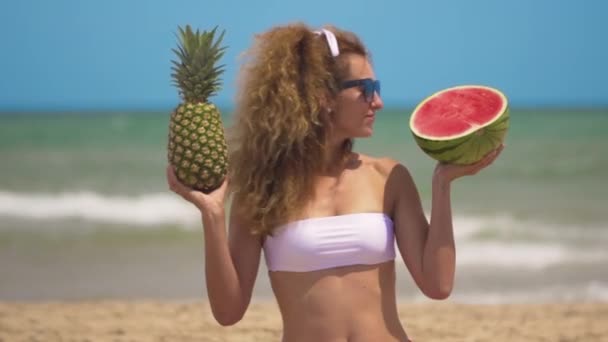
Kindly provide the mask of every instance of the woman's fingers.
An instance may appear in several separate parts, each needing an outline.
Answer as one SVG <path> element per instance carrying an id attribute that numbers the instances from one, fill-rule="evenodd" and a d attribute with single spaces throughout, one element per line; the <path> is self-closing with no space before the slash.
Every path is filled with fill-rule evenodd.
<path id="1" fill-rule="evenodd" d="M 490 152 L 486 155 L 480 160 L 473 164 L 463 165 L 447 164 L 439 162 L 436 167 L 443 169 L 447 174 L 449 179 L 453 180 L 467 175 L 474 175 L 494 162 L 498 157 L 504 148 L 503 144 L 496 149 Z"/>
<path id="2" fill-rule="evenodd" d="M 491 153 L 487 161 L 486 166 L 494 162 L 498 157 L 501 153 L 504 148 L 504 145 L 500 145 L 498 148 Z"/>
<path id="3" fill-rule="evenodd" d="M 173 168 L 171 165 L 167 165 L 166 170 L 166 176 L 168 185 L 171 190 L 174 190 L 175 180 L 175 175 L 173 169 Z"/>
<path id="4" fill-rule="evenodd" d="M 476 174 L 483 169 L 487 167 L 495 161 L 501 152 L 504 147 L 502 144 L 501 146 L 485 155 L 481 160 L 471 165 L 467 173 L 472 175 Z"/>
<path id="5" fill-rule="evenodd" d="M 224 179 L 222 184 L 219 189 L 220 191 L 225 192 L 228 186 L 229 182 L 228 176 L 226 176 L 225 179 Z"/>
<path id="6" fill-rule="evenodd" d="M 486 155 L 478 164 L 480 164 L 475 168 L 479 170 L 480 170 L 488 166 L 494 162 L 498 157 L 502 151 L 505 145 L 501 145 L 496 149 Z"/>
<path id="7" fill-rule="evenodd" d="M 169 186 L 170 189 L 174 192 L 182 196 L 185 196 L 188 190 L 178 179 L 175 173 L 173 166 L 169 165 L 168 165 L 166 169 L 167 179 Z"/>

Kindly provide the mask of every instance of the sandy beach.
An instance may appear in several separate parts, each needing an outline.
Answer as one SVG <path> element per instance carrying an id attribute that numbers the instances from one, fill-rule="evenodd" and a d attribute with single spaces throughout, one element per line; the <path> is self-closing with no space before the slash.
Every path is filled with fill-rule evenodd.
<path id="1" fill-rule="evenodd" d="M 123 300 L 119 301 L 9 302 L 0 302 L 0 342 L 47 341 L 280 341 L 281 329 L 280 318 L 275 302 L 253 302 L 244 319 L 235 326 L 222 327 L 214 321 L 207 303 L 203 301 L 151 300 Z M 485 305 L 456 304 L 448 302 L 400 303 L 400 315 L 409 335 L 416 341 L 497 341 L 554 341 L 559 342 L 582 341 L 608 341 L 608 303 L 517 304 Z"/>

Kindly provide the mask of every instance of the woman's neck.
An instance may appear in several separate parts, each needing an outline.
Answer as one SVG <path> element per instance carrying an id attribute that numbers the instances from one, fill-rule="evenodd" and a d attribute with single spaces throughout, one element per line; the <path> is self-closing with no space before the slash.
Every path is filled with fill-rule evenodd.
<path id="1" fill-rule="evenodd" d="M 322 164 L 321 173 L 325 175 L 340 174 L 346 167 L 348 159 L 346 155 L 350 152 L 345 150 L 345 146 L 348 142 L 348 140 L 342 140 L 330 143 L 324 157 L 325 157 Z"/>

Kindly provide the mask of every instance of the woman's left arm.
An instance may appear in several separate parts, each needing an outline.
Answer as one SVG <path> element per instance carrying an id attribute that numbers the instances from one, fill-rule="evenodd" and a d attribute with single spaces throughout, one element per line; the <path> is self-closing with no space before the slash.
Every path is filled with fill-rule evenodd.
<path id="1" fill-rule="evenodd" d="M 432 180 L 432 206 L 430 224 L 426 220 L 417 190 L 411 177 L 404 167 L 396 168 L 394 183 L 401 183 L 397 186 L 389 187 L 398 190 L 394 213 L 397 243 L 402 256 L 414 280 L 423 293 L 432 299 L 443 299 L 448 297 L 452 291 L 455 272 L 455 248 L 451 209 L 451 185 L 452 181 L 463 176 L 475 174 L 489 165 L 496 159 L 504 147 L 500 146 L 497 150 L 490 153 L 477 163 L 464 166 L 439 163 L 435 169 Z"/>

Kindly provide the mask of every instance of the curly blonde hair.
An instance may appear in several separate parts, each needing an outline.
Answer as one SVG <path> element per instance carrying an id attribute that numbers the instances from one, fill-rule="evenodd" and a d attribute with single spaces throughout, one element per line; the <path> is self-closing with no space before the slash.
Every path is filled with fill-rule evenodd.
<path id="1" fill-rule="evenodd" d="M 235 123 L 232 128 L 230 146 L 230 175 L 231 186 L 240 216 L 248 223 L 253 234 L 270 235 L 275 227 L 297 217 L 314 194 L 314 178 L 322 170 L 327 151 L 326 147 L 330 122 L 328 106 L 339 90 L 338 86 L 348 74 L 347 54 L 357 54 L 368 58 L 368 52 L 360 40 L 352 33 L 331 27 L 326 28 L 335 33 L 340 51 L 340 56 L 332 57 L 325 36 L 316 34 L 304 24 L 298 23 L 290 25 L 277 27 L 255 37 L 254 45 L 245 55 L 240 77 L 240 86 L 235 114 Z M 347 140 L 343 147 L 343 157 L 348 156 L 352 149 L 352 140 Z"/>

